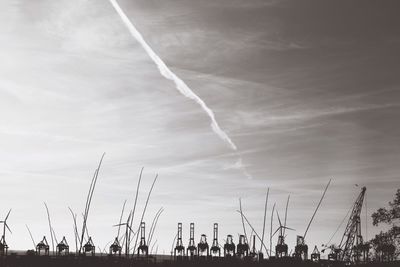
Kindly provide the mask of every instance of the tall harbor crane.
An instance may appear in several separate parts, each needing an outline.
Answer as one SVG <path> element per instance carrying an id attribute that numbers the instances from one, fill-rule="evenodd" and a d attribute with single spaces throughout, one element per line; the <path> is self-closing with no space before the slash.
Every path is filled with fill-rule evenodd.
<path id="1" fill-rule="evenodd" d="M 221 255 L 221 250 L 218 241 L 218 224 L 216 223 L 214 223 L 213 234 L 213 242 L 210 250 L 211 252 L 211 256 L 216 256 L 220 257 Z"/>
<path id="2" fill-rule="evenodd" d="M 138 255 L 148 256 L 148 245 L 146 244 L 145 233 L 145 222 L 141 222 L 140 227 L 140 242 L 137 251 L 137 255 L 140 256 Z"/>
<path id="3" fill-rule="evenodd" d="M 190 223 L 190 234 L 189 243 L 187 249 L 187 256 L 192 257 L 196 256 L 197 252 L 197 249 L 195 244 L 194 235 L 194 223 Z"/>
<path id="4" fill-rule="evenodd" d="M 182 223 L 178 223 L 177 238 L 176 245 L 174 251 L 174 258 L 179 257 L 181 257 L 185 256 L 185 247 L 183 246 L 182 237 Z"/>
<path id="5" fill-rule="evenodd" d="M 366 258 L 369 250 L 369 246 L 363 242 L 363 238 L 361 234 L 361 221 L 360 217 L 361 213 L 366 190 L 366 187 L 362 187 L 361 191 L 355 202 L 344 233 L 339 246 L 341 250 L 340 257 L 339 255 L 340 260 L 348 262 L 352 261 L 357 262 L 367 259 Z"/>

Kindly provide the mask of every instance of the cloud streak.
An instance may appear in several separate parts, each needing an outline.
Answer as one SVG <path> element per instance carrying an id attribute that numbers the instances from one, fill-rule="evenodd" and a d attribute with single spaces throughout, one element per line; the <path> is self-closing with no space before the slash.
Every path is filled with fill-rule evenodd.
<path id="1" fill-rule="evenodd" d="M 205 102 L 188 87 L 185 82 L 181 79 L 173 72 L 169 68 L 157 54 L 153 50 L 146 42 L 141 34 L 132 23 L 121 8 L 116 0 L 110 0 L 110 2 L 132 35 L 141 45 L 155 64 L 156 64 L 159 70 L 161 75 L 165 77 L 165 78 L 174 82 L 177 90 L 183 95 L 199 104 L 209 117 L 211 121 L 211 126 L 213 131 L 225 142 L 229 145 L 232 150 L 237 150 L 237 146 L 235 144 L 230 138 L 220 127 L 216 119 L 213 111 L 207 106 Z"/>

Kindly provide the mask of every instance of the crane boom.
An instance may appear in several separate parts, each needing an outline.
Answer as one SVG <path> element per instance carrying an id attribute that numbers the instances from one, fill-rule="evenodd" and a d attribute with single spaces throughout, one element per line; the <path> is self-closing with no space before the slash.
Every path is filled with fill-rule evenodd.
<path id="1" fill-rule="evenodd" d="M 354 253 L 354 248 L 363 243 L 363 240 L 361 234 L 361 222 L 360 217 L 362 209 L 365 194 L 366 190 L 366 187 L 362 187 L 361 191 L 352 209 L 351 215 L 349 219 L 343 236 L 339 246 L 341 250 L 341 254 L 340 257 L 342 261 L 351 261 L 352 257 Z"/>

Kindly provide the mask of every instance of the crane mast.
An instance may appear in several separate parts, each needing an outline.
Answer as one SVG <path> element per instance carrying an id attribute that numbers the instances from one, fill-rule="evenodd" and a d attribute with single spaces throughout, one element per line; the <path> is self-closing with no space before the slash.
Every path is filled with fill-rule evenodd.
<path id="1" fill-rule="evenodd" d="M 362 187 L 361 191 L 355 202 L 343 236 L 339 246 L 341 248 L 341 252 L 340 259 L 348 262 L 353 260 L 357 262 L 360 260 L 361 253 L 360 253 L 359 249 L 363 244 L 363 239 L 361 233 L 361 221 L 360 217 L 365 194 L 366 190 L 366 187 Z"/>

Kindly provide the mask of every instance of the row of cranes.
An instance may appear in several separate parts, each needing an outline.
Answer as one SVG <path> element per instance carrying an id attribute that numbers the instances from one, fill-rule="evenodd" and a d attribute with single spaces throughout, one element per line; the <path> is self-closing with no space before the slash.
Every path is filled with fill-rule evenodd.
<path id="1" fill-rule="evenodd" d="M 33 238 L 29 228 L 27 227 L 32 239 L 32 241 L 35 247 L 35 255 L 50 255 L 50 248 L 47 239 L 45 235 L 40 242 L 36 244 Z M 139 256 L 141 255 L 148 256 L 149 252 L 148 246 L 146 242 L 145 231 L 145 222 L 141 222 L 140 231 L 139 231 L 141 236 L 137 250 L 137 255 Z M 93 242 L 92 237 L 88 235 L 85 244 L 83 245 L 81 255 L 90 256 L 95 256 L 96 252 L 96 248 Z M 64 235 L 62 240 L 57 244 L 56 249 L 56 256 L 65 256 L 69 255 L 70 251 L 68 243 Z M 113 243 L 109 247 L 109 255 L 116 255 L 121 256 L 123 246 L 122 248 L 120 240 L 117 236 Z"/>
<path id="2" fill-rule="evenodd" d="M 176 237 L 176 243 L 175 247 L 171 253 L 173 253 L 175 259 L 178 259 L 182 257 L 186 256 L 190 258 L 199 257 L 221 257 L 221 249 L 223 249 L 223 253 L 224 257 L 235 256 L 244 257 L 249 255 L 249 247 L 245 239 L 244 235 L 239 235 L 239 242 L 237 246 L 234 244 L 232 235 L 227 235 L 226 242 L 223 247 L 219 244 L 218 239 L 218 223 L 214 223 L 213 228 L 213 241 L 211 247 L 208 244 L 206 235 L 204 234 L 201 235 L 199 243 L 195 244 L 194 235 L 194 223 L 190 223 L 190 233 L 189 242 L 187 248 L 183 245 L 182 236 L 182 223 L 178 223 L 178 229 Z M 254 246 L 252 251 L 256 251 Z M 255 247 L 255 238 L 253 244 Z"/>
<path id="3" fill-rule="evenodd" d="M 251 258 L 255 260 L 263 259 L 263 253 L 256 249 L 256 235 L 252 235 L 251 239 L 252 241 L 252 246 L 250 246 L 245 235 L 242 234 L 238 236 L 238 243 L 235 245 L 232 235 L 228 234 L 226 238 L 225 243 L 223 246 L 219 244 L 218 237 L 218 223 L 214 223 L 213 230 L 213 241 L 210 247 L 207 241 L 207 238 L 205 234 L 201 234 L 199 241 L 196 246 L 194 235 L 194 223 L 190 223 L 190 235 L 188 245 L 186 248 L 183 244 L 182 237 L 182 223 L 178 223 L 178 228 L 176 238 L 175 246 L 171 252 L 176 260 L 186 257 L 190 259 L 205 257 L 234 257 L 243 259 L 247 258 Z M 287 256 L 287 246 L 284 242 L 283 236 L 280 236 L 276 249 L 276 255 L 281 255 L 281 257 Z"/>
<path id="4" fill-rule="evenodd" d="M 171 250 L 171 254 L 176 259 L 202 257 L 221 257 L 221 249 L 224 257 L 232 257 L 244 259 L 262 260 L 264 257 L 262 247 L 270 259 L 284 259 L 289 257 L 304 260 L 319 261 L 321 258 L 321 254 L 317 246 L 315 246 L 309 257 L 309 249 L 306 243 L 306 237 L 315 216 L 321 205 L 331 181 L 329 181 L 325 188 L 316 208 L 309 222 L 303 235 L 297 235 L 294 253 L 288 253 L 288 246 L 285 242 L 286 234 L 288 230 L 294 231 L 295 230 L 287 226 L 287 215 L 290 196 L 288 198 L 286 204 L 284 220 L 282 221 L 278 212 L 275 208 L 275 203 L 272 209 L 271 220 L 270 248 L 268 250 L 264 244 L 265 222 L 265 217 L 266 207 L 264 214 L 264 225 L 261 237 L 256 232 L 244 214 L 241 208 L 241 202 L 239 213 L 241 214 L 244 234 L 239 235 L 239 240 L 237 245 L 234 243 L 232 235 L 227 235 L 224 246 L 221 246 L 218 242 L 218 224 L 214 222 L 213 237 L 213 242 L 211 247 L 208 246 L 206 235 L 202 234 L 199 242 L 196 247 L 194 236 L 194 223 L 190 223 L 189 240 L 187 248 L 183 245 L 182 236 L 182 223 L 178 223 L 177 233 L 174 240 L 175 247 Z M 327 260 L 334 261 L 353 262 L 357 263 L 368 262 L 369 244 L 364 241 L 361 232 L 361 221 L 360 217 L 366 190 L 364 186 L 352 207 L 352 211 L 347 223 L 347 225 L 339 246 L 330 246 L 324 245 L 323 253 L 327 249 L 331 249 Z M 244 222 L 245 220 L 252 230 L 251 238 L 252 240 L 252 246 L 250 247 L 246 233 Z M 278 228 L 273 233 L 272 224 L 274 214 L 276 214 L 279 224 Z M 278 234 L 277 243 L 275 247 L 275 251 L 272 250 L 272 237 Z M 256 250 L 256 236 L 261 244 L 260 249 Z M 268 191 L 267 193 L 266 204 L 268 200 Z"/>
<path id="5" fill-rule="evenodd" d="M 125 248 L 125 255 L 128 257 L 135 254 L 147 256 L 149 253 L 149 245 L 152 240 L 158 220 L 164 209 L 160 207 L 154 218 L 150 230 L 148 243 L 146 243 L 145 231 L 146 233 L 144 218 L 145 214 L 153 188 L 157 180 L 158 174 L 154 178 L 147 196 L 146 202 L 138 224 L 138 228 L 134 230 L 134 218 L 136 210 L 139 190 L 142 178 L 143 169 L 142 167 L 137 184 L 134 205 L 127 218 L 126 222 L 122 222 L 126 201 L 124 203 L 119 222 L 119 223 L 113 227 L 118 227 L 118 231 L 117 236 L 114 241 L 109 247 L 109 255 L 117 255 L 121 256 L 123 248 Z M 76 250 L 75 255 L 92 256 L 96 255 L 96 247 L 91 236 L 88 234 L 88 221 L 89 213 L 94 192 L 97 182 L 100 170 L 105 154 L 104 152 L 93 175 L 86 199 L 85 209 L 82 215 L 83 222 L 81 232 L 78 231 L 77 214 L 73 212 L 71 208 L 68 208 L 72 216 Z M 51 221 L 50 213 L 46 203 L 44 203 L 46 209 L 51 240 L 53 255 L 58 256 L 70 255 L 70 247 L 64 235 L 60 243 L 58 242 Z M 28 250 L 28 254 L 43 255 L 50 255 L 50 246 L 45 235 L 39 243 L 35 242 L 32 234 L 27 224 L 26 226 L 33 244 L 34 250 Z M 11 232 L 7 223 L 11 210 L 10 210 L 4 220 L 0 222 L 3 223 L 3 233 L 0 242 L 0 255 L 7 255 L 9 247 L 6 242 L 6 229 Z M 122 225 L 126 227 L 125 235 L 120 235 Z M 99 248 L 101 254 L 105 249 Z M 130 247 L 133 243 L 133 249 Z M 56 245 L 54 249 L 54 241 Z"/>
<path id="6" fill-rule="evenodd" d="M 267 192 L 265 204 L 263 230 L 261 236 L 257 233 L 243 212 L 240 200 L 240 210 L 236 211 L 241 215 L 244 234 L 239 235 L 238 245 L 234 243 L 232 235 L 228 235 L 223 246 L 218 243 L 218 224 L 214 222 L 213 231 L 213 243 L 209 246 L 206 235 L 202 233 L 199 243 L 195 244 L 194 231 L 194 223 L 190 223 L 190 236 L 187 248 L 183 245 L 182 236 L 182 223 L 178 223 L 178 230 L 174 240 L 175 248 L 171 249 L 171 254 L 177 259 L 184 257 L 194 258 L 199 257 L 221 257 L 221 250 L 224 257 L 248 258 L 256 260 L 264 259 L 263 250 L 271 260 L 291 257 L 308 260 L 308 247 L 305 241 L 308 232 L 315 216 L 324 198 L 331 181 L 329 181 L 324 190 L 321 198 L 311 218 L 303 235 L 297 236 L 294 253 L 288 253 L 288 246 L 285 242 L 286 231 L 295 230 L 287 226 L 287 215 L 290 195 L 287 200 L 283 223 L 279 214 L 273 205 L 271 216 L 270 249 L 265 246 L 264 238 L 267 206 L 269 190 Z M 109 247 L 109 255 L 121 256 L 124 248 L 126 258 L 130 255 L 147 256 L 152 253 L 153 248 L 156 242 L 152 243 L 154 231 L 163 208 L 159 209 L 154 218 L 149 231 L 148 240 L 146 240 L 146 226 L 143 220 L 153 186 L 157 179 L 157 175 L 151 186 L 141 218 L 137 229 L 133 229 L 133 218 L 135 213 L 137 198 L 143 170 L 142 168 L 138 182 L 134 206 L 127 218 L 126 222 L 122 222 L 126 201 L 123 206 L 119 223 L 113 226 L 119 228 L 114 241 Z M 361 233 L 361 221 L 360 217 L 366 190 L 364 186 L 352 207 L 350 216 L 339 246 L 325 244 L 323 251 L 330 249 L 328 259 L 333 261 L 356 262 L 363 262 L 368 260 L 369 244 L 364 242 Z M 99 171 L 104 154 L 92 179 L 83 216 L 83 224 L 81 234 L 79 236 L 77 225 L 77 216 L 69 207 L 73 220 L 76 251 L 77 255 L 95 255 L 96 248 L 91 237 L 88 233 L 87 221 L 91 202 Z M 49 211 L 45 202 L 53 250 L 57 256 L 68 255 L 70 248 L 65 236 L 58 243 L 51 223 Z M 4 220 L 0 221 L 3 225 L 3 232 L 0 241 L 0 255 L 6 255 L 9 248 L 6 241 L 6 231 L 12 233 L 7 223 L 11 211 L 10 209 Z M 35 243 L 29 227 L 26 226 L 36 250 L 34 253 L 40 255 L 49 255 L 50 247 L 45 236 L 39 243 Z M 314 261 L 320 260 L 320 253 L 316 245 L 309 258 Z M 273 234 L 272 225 L 275 212 L 280 225 Z M 245 221 L 252 230 L 251 236 L 252 246 L 250 249 L 249 239 L 246 233 Z M 272 237 L 278 234 L 278 240 L 273 253 L 272 247 Z M 256 236 L 261 244 L 260 249 L 256 248 Z M 121 235 L 121 229 L 124 225 L 126 234 Z M 391 257 L 386 251 L 383 257 Z M 54 238 L 57 245 L 54 249 Z M 132 250 L 130 246 L 132 242 L 134 246 Z M 151 243 L 153 247 L 149 248 Z"/>

